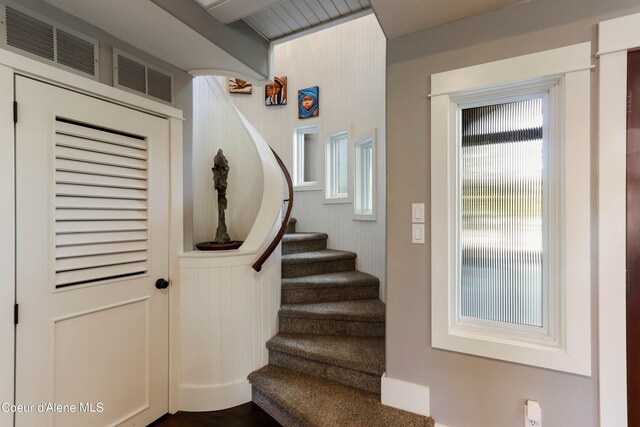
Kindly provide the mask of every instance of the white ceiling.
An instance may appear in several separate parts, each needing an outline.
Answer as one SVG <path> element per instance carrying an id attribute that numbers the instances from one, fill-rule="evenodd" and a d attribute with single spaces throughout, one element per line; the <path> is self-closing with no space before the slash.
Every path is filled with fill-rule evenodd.
<path id="1" fill-rule="evenodd" d="M 336 20 L 370 8 L 370 0 L 196 0 L 211 15 L 219 21 L 226 24 L 242 19 L 266 39 L 273 40 Z"/>
<path id="2" fill-rule="evenodd" d="M 370 0 L 373 8 L 384 31 L 388 38 L 393 38 L 457 20 L 476 15 L 506 6 L 522 2 L 524 0 Z"/>
<path id="3" fill-rule="evenodd" d="M 149 0 L 45 0 L 49 3 L 81 19 L 142 50 L 184 70 L 213 69 L 234 72 L 240 75 L 262 81 L 262 76 L 216 45 Z"/>
<path id="4" fill-rule="evenodd" d="M 244 21 L 250 25 L 268 40 L 273 40 L 336 20 L 370 8 L 369 0 L 283 0 L 265 9 L 244 17 Z"/>

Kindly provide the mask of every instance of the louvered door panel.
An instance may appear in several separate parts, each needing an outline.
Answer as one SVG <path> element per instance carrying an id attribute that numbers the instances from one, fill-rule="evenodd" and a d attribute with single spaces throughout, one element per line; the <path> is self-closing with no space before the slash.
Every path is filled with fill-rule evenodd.
<path id="1" fill-rule="evenodd" d="M 146 273 L 148 269 L 147 145 L 146 140 L 61 121 L 56 123 L 55 167 L 55 180 L 56 286 L 61 287 Z"/>
<path id="2" fill-rule="evenodd" d="M 60 234 L 56 236 L 56 247 L 57 249 L 62 247 L 92 244 L 102 242 L 116 242 L 147 241 L 147 234 L 145 229 L 141 231 L 128 231 L 124 232 L 98 233 L 66 234 Z"/>
<path id="3" fill-rule="evenodd" d="M 92 140 L 80 137 L 58 134 L 56 142 L 58 146 L 64 147 L 75 148 L 99 153 L 112 154 L 123 157 L 146 160 L 146 151 L 144 151 L 144 147 L 140 148 L 131 148 L 102 141 Z"/>
<path id="4" fill-rule="evenodd" d="M 70 184 L 89 185 L 129 189 L 147 189 L 147 184 L 145 180 L 140 180 L 108 176 L 93 175 L 89 176 L 85 173 L 78 173 L 59 171 L 56 175 L 56 182 L 60 184 Z"/>
<path id="5" fill-rule="evenodd" d="M 105 187 L 90 185 L 79 185 L 57 184 L 56 187 L 56 194 L 62 196 L 89 197 L 95 197 L 119 199 L 145 200 L 147 192 L 146 190 L 125 189 L 121 188 Z"/>
<path id="6" fill-rule="evenodd" d="M 57 146 L 56 155 L 59 159 L 71 160 L 102 165 L 124 167 L 134 169 L 146 169 L 146 161 L 115 155 L 99 153 L 94 151 L 71 148 L 61 146 Z"/>
<path id="7" fill-rule="evenodd" d="M 143 240 L 144 241 L 133 241 L 99 244 L 77 245 L 64 247 L 60 247 L 57 251 L 57 256 L 59 260 L 61 259 L 94 255 L 99 254 L 116 254 L 121 253 L 145 251 L 148 249 L 147 242 Z"/>
<path id="8" fill-rule="evenodd" d="M 116 166 L 102 165 L 71 160 L 66 160 L 60 157 L 57 162 L 57 171 L 64 171 L 84 173 L 90 173 L 94 175 L 104 175 L 110 177 L 120 177 L 138 179 L 147 179 L 147 174 L 145 170 L 139 170 L 128 168 L 121 168 Z"/>
<path id="9" fill-rule="evenodd" d="M 136 220 L 147 219 L 147 212 L 144 210 L 105 210 L 99 209 L 93 210 L 71 209 L 58 209 L 56 213 L 56 220 L 65 221 L 76 220 L 74 221 L 93 220 Z"/>
<path id="10" fill-rule="evenodd" d="M 122 209 L 129 210 L 147 210 L 147 202 L 144 200 L 111 199 L 89 198 L 91 199 L 72 197 L 66 197 L 56 196 L 56 207 L 59 209 L 81 209 L 90 208 L 88 209 L 118 210 Z"/>

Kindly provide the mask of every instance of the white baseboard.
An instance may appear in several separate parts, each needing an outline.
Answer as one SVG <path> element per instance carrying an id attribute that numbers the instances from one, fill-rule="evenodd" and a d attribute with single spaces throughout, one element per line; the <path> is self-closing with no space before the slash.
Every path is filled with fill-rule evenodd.
<path id="1" fill-rule="evenodd" d="M 179 406 L 181 411 L 195 412 L 214 411 L 226 409 L 252 401 L 251 387 L 250 383 L 246 379 L 232 383 L 204 387 L 200 386 L 180 385 L 180 404 Z"/>
<path id="2" fill-rule="evenodd" d="M 387 377 L 385 372 L 382 377 L 381 388 L 381 403 L 385 405 L 426 416 L 430 416 L 430 396 L 428 387 L 404 381 Z"/>

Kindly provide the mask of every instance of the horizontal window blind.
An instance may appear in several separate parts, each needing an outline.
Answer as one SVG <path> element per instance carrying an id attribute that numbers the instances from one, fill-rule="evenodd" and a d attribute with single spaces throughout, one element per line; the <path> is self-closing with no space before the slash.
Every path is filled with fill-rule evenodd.
<path id="1" fill-rule="evenodd" d="M 148 225 L 147 140 L 132 137 L 58 120 L 56 124 L 55 162 L 55 257 L 56 287 L 63 287 L 147 273 L 148 268 Z"/>
<path id="2" fill-rule="evenodd" d="M 543 306 L 543 122 L 542 97 L 522 101 L 463 109 L 461 124 L 461 176 L 460 283 L 460 315 L 471 318 L 541 327 Z"/>

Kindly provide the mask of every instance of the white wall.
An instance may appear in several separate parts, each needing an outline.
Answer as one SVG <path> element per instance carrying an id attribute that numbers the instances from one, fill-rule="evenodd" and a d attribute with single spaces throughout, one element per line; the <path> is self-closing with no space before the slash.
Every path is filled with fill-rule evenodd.
<path id="1" fill-rule="evenodd" d="M 206 253 L 193 252 L 180 258 L 180 305 L 181 355 L 180 400 L 179 409 L 186 411 L 210 411 L 224 409 L 251 401 L 251 387 L 246 378 L 251 372 L 268 364 L 268 354 L 265 344 L 277 332 L 277 313 L 280 306 L 280 257 L 278 251 L 268 259 L 259 274 L 250 267 L 256 256 L 211 257 Z"/>
<path id="2" fill-rule="evenodd" d="M 369 15 L 274 47 L 274 71 L 276 76 L 288 76 L 288 104 L 284 106 L 264 106 L 264 88 L 253 87 L 253 95 L 230 94 L 232 101 L 281 156 L 288 168 L 292 171 L 293 132 L 296 127 L 314 123 L 319 125 L 321 147 L 323 151 L 327 134 L 347 130 L 351 139 L 372 129 L 377 129 L 378 158 L 377 173 L 378 184 L 377 203 L 377 221 L 353 221 L 353 204 L 324 204 L 324 191 L 312 191 L 296 192 L 293 213 L 298 222 L 297 231 L 318 231 L 329 233 L 329 248 L 354 251 L 358 254 L 357 268 L 381 278 L 381 297 L 385 296 L 384 285 L 386 273 L 385 264 L 385 64 L 386 41 L 374 15 Z M 297 90 L 319 85 L 319 119 L 298 120 L 297 115 Z M 319 154 L 324 160 L 324 151 Z M 227 79 L 220 78 L 224 84 Z"/>
<path id="3" fill-rule="evenodd" d="M 193 243 L 212 241 L 216 231 L 218 218 L 217 203 L 217 193 L 214 188 L 212 168 L 214 156 L 221 147 L 230 165 L 227 193 L 228 206 L 225 214 L 228 233 L 232 240 L 245 240 L 255 221 L 262 200 L 263 180 L 262 166 L 254 144 L 246 130 L 239 120 L 235 112 L 230 111 L 226 91 L 216 85 L 215 80 L 204 77 L 196 77 L 193 83 L 194 87 L 193 176 Z"/>
<path id="4" fill-rule="evenodd" d="M 453 427 L 484 425 L 503 427 L 523 425 L 523 403 L 528 399 L 540 401 L 544 426 L 620 426 L 598 420 L 598 369 L 596 308 L 600 303 L 597 296 L 595 249 L 591 259 L 583 260 L 585 268 L 592 268 L 592 283 L 583 284 L 585 292 L 591 292 L 592 324 L 583 326 L 592 333 L 592 377 L 582 376 L 431 348 L 429 331 L 431 324 L 431 246 L 410 245 L 410 232 L 404 222 L 413 201 L 426 201 L 426 240 L 430 241 L 432 232 L 429 228 L 431 212 L 443 207 L 429 205 L 431 191 L 430 174 L 430 103 L 426 95 L 432 91 L 428 83 L 431 74 L 583 42 L 591 41 L 595 53 L 598 21 L 638 11 L 638 0 L 583 0 L 571 1 L 537 0 L 516 5 L 390 40 L 388 44 L 387 90 L 388 148 L 388 284 L 386 369 L 389 377 L 430 387 L 431 414 L 438 422 Z M 597 162 L 596 79 L 597 73 L 593 71 L 591 92 L 592 122 L 591 145 L 592 166 Z M 592 174 L 592 189 L 596 189 L 596 174 Z M 608 289 L 610 282 L 598 284 Z M 597 194 L 593 193 L 592 200 L 597 200 Z"/>

